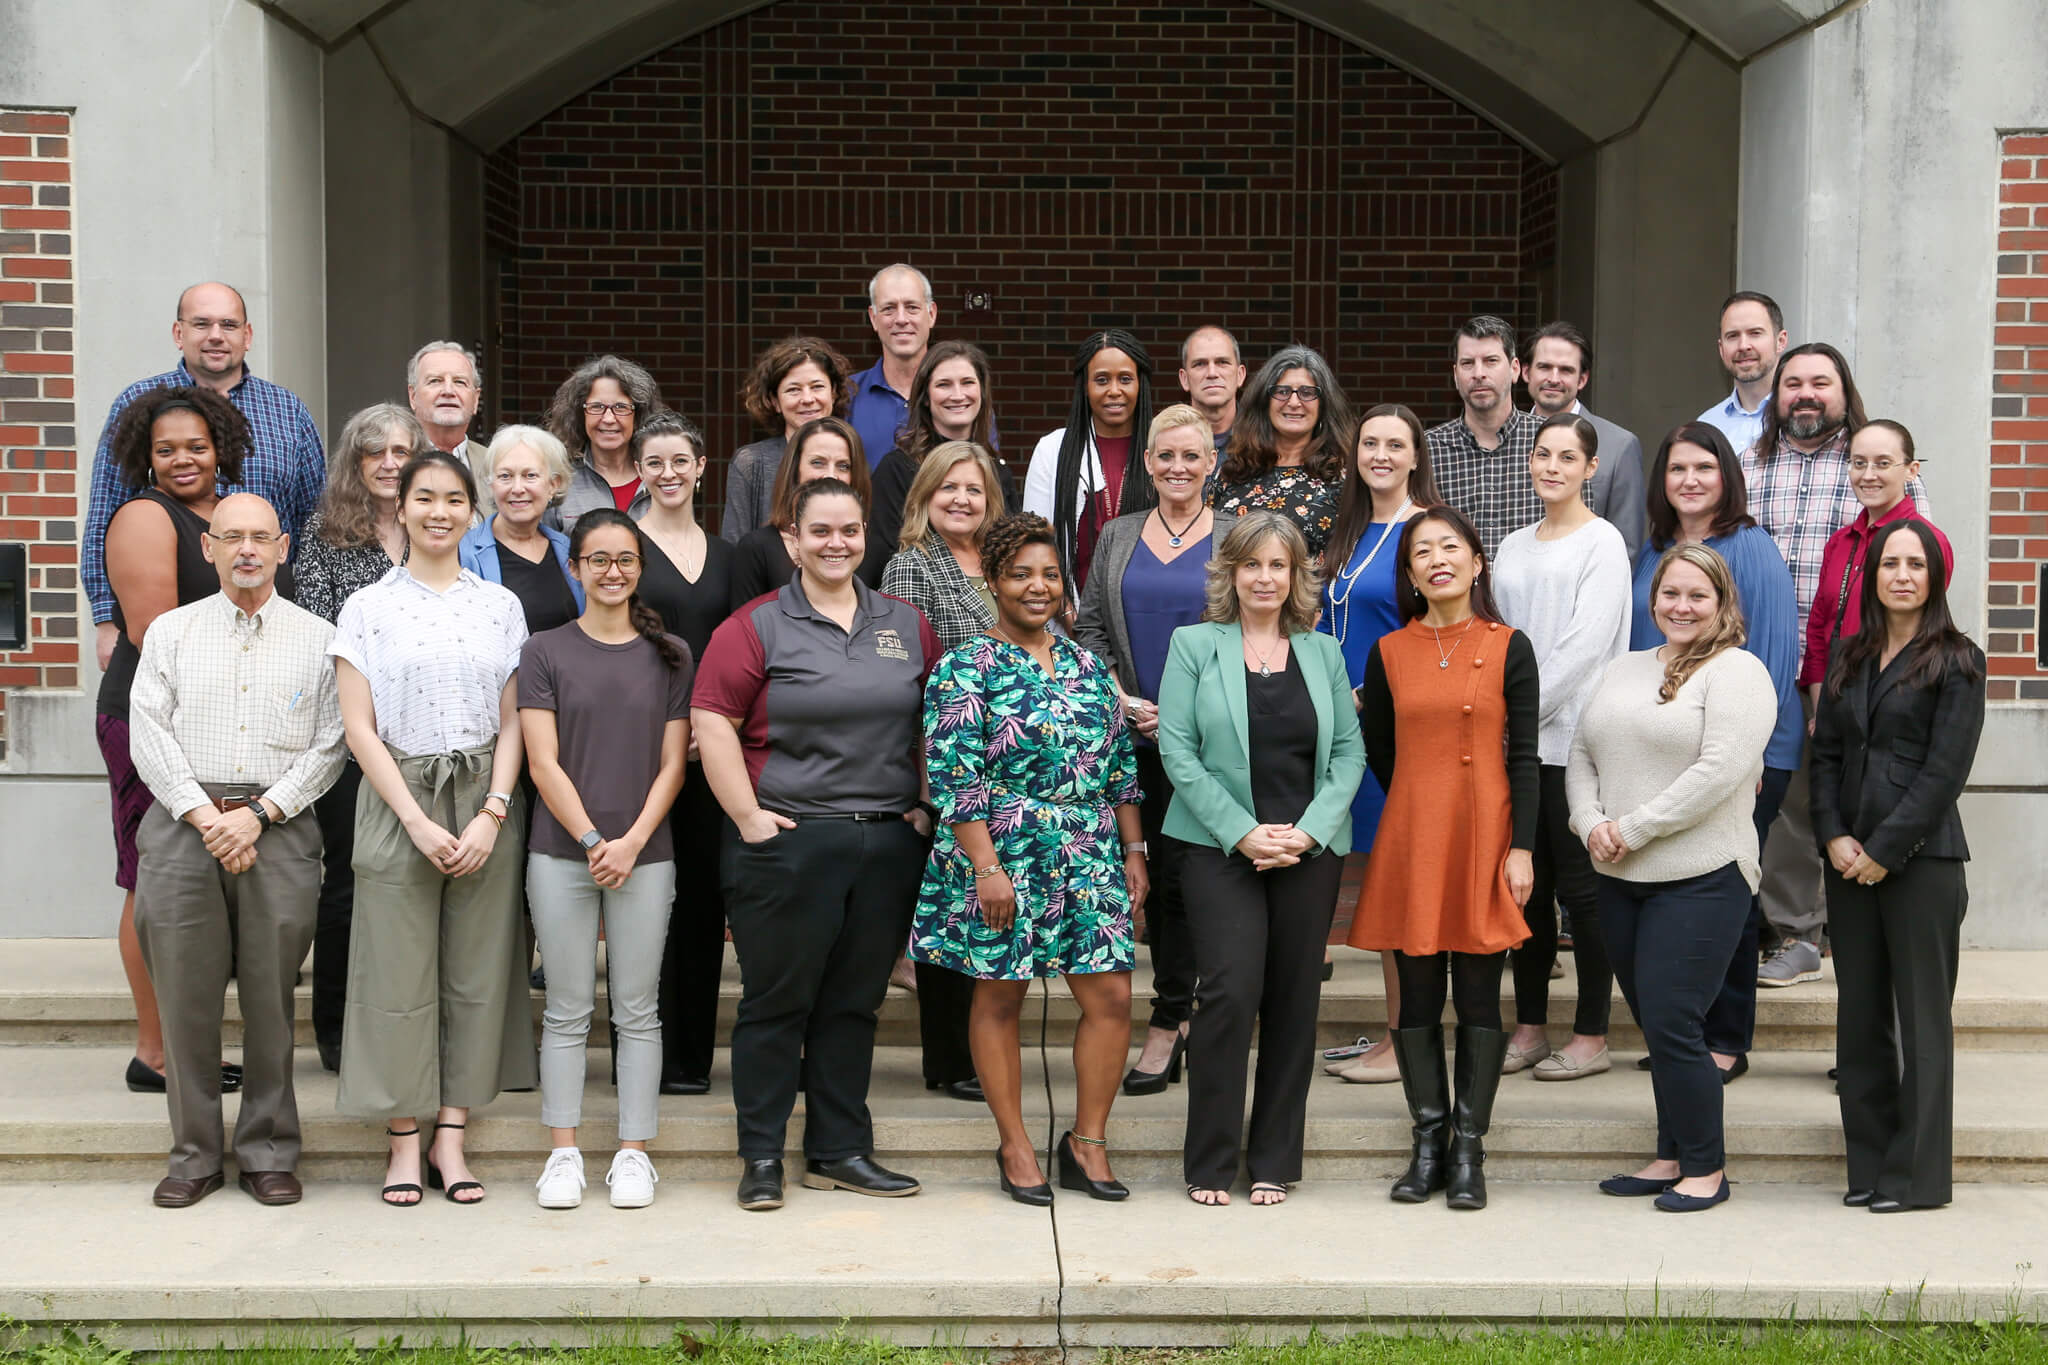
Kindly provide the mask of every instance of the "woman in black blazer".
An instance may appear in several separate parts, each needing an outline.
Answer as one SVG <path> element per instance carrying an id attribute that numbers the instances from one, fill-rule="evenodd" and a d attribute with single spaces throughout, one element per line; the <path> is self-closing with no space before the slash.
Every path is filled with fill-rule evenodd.
<path id="1" fill-rule="evenodd" d="M 1954 626 L 1948 609 L 1942 547 L 1925 521 L 1907 517 L 1878 529 L 1866 557 L 1858 631 L 1835 643 L 1818 710 L 1812 748 L 1812 813 L 1816 839 L 1831 868 L 1825 887 L 1839 990 L 1838 1039 L 1839 1093 L 1848 1164 L 1847 1205 L 1884 1213 L 1945 1205 L 1951 1199 L 1953 1104 L 1952 1005 L 1967 894 L 1963 863 L 1970 857 L 1957 806 L 1975 756 L 1986 704 L 1985 655 Z"/>

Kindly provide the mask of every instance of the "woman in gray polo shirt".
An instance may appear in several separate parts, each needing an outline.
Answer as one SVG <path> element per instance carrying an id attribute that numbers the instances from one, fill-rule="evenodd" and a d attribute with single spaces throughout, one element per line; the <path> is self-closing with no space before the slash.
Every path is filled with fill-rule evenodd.
<path id="1" fill-rule="evenodd" d="M 915 607 L 875 592 L 855 576 L 865 550 L 864 509 L 850 484 L 821 478 L 797 490 L 792 511 L 797 578 L 777 592 L 748 604 L 715 631 L 695 681 L 692 715 L 706 779 L 735 827 L 722 866 L 729 921 L 742 968 L 742 996 L 732 1037 L 733 1088 L 743 1166 L 738 1203 L 751 1211 L 782 1206 L 785 1131 L 800 1081 L 806 1093 L 804 1186 L 884 1196 L 914 1195 L 920 1184 L 873 1162 L 873 1128 L 866 1104 L 877 1012 L 907 936 L 932 823 L 921 793 L 922 688 L 940 649 L 935 633 Z"/>

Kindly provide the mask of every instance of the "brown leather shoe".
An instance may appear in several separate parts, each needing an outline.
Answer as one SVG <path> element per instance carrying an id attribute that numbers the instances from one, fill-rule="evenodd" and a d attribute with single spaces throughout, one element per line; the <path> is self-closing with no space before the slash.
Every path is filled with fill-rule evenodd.
<path id="1" fill-rule="evenodd" d="M 301 1200 L 303 1191 L 301 1183 L 294 1173 L 289 1171 L 243 1171 L 238 1176 L 238 1185 L 261 1204 L 274 1206 L 294 1204 Z"/>
<path id="2" fill-rule="evenodd" d="M 191 1206 L 224 1186 L 224 1177 L 220 1171 L 205 1177 L 193 1178 L 165 1177 L 155 1188 L 152 1198 L 156 1206 L 166 1208 L 182 1208 Z"/>

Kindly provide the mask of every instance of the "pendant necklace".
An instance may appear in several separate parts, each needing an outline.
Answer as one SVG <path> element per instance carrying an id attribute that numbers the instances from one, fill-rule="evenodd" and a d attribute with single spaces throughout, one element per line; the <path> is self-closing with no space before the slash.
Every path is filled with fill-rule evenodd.
<path id="1" fill-rule="evenodd" d="M 1469 624 L 1466 631 L 1460 634 L 1454 642 L 1449 651 L 1445 651 L 1441 643 L 1441 637 L 1440 630 L 1432 625 L 1431 629 L 1440 655 L 1440 669 L 1447 669 L 1450 656 L 1454 654 L 1464 638 L 1464 634 L 1469 633 Z"/>
<path id="2" fill-rule="evenodd" d="M 1206 509 L 1198 508 L 1196 513 L 1179 532 L 1175 532 L 1168 522 L 1162 510 L 1154 509 L 1156 514 L 1168 536 L 1170 547 L 1179 548 L 1183 545 L 1183 538 L 1200 519 Z"/>
<path id="3" fill-rule="evenodd" d="M 1259 675 L 1264 678 L 1270 678 L 1271 674 L 1269 659 L 1270 654 L 1279 647 L 1281 637 L 1277 636 L 1273 645 L 1263 652 L 1246 636 L 1244 642 L 1259 659 Z"/>

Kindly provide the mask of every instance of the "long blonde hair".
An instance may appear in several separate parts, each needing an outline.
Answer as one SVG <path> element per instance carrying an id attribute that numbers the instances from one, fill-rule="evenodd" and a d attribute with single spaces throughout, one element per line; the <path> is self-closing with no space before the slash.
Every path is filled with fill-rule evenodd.
<path id="1" fill-rule="evenodd" d="M 1238 567 L 1251 561 L 1267 540 L 1279 540 L 1290 556 L 1290 589 L 1279 611 L 1282 634 L 1298 634 L 1312 630 L 1320 604 L 1320 583 L 1303 534 L 1293 521 L 1279 513 L 1261 510 L 1241 516 L 1223 537 L 1207 567 L 1205 620 L 1227 624 L 1240 620 L 1241 608 L 1234 579 Z"/>
<path id="2" fill-rule="evenodd" d="M 985 498 L 985 514 L 975 536 L 978 545 L 991 526 L 1004 515 L 1005 507 L 999 475 L 992 455 L 984 446 L 968 441 L 947 441 L 932 447 L 919 465 L 905 498 L 904 517 L 897 548 L 901 550 L 915 549 L 923 544 L 929 530 L 930 501 L 952 468 L 963 462 L 975 463 L 982 479 Z"/>
<path id="3" fill-rule="evenodd" d="M 1650 603 L 1653 619 L 1661 583 L 1674 563 L 1684 562 L 1702 570 L 1717 594 L 1716 614 L 1699 636 L 1688 645 L 1667 644 L 1665 676 L 1658 693 L 1660 704 L 1671 702 L 1686 682 L 1709 661 L 1725 649 L 1741 647 L 1746 641 L 1746 626 L 1730 569 L 1724 559 L 1715 551 L 1701 543 L 1691 542 L 1673 546 L 1658 561 L 1650 587 Z"/>

